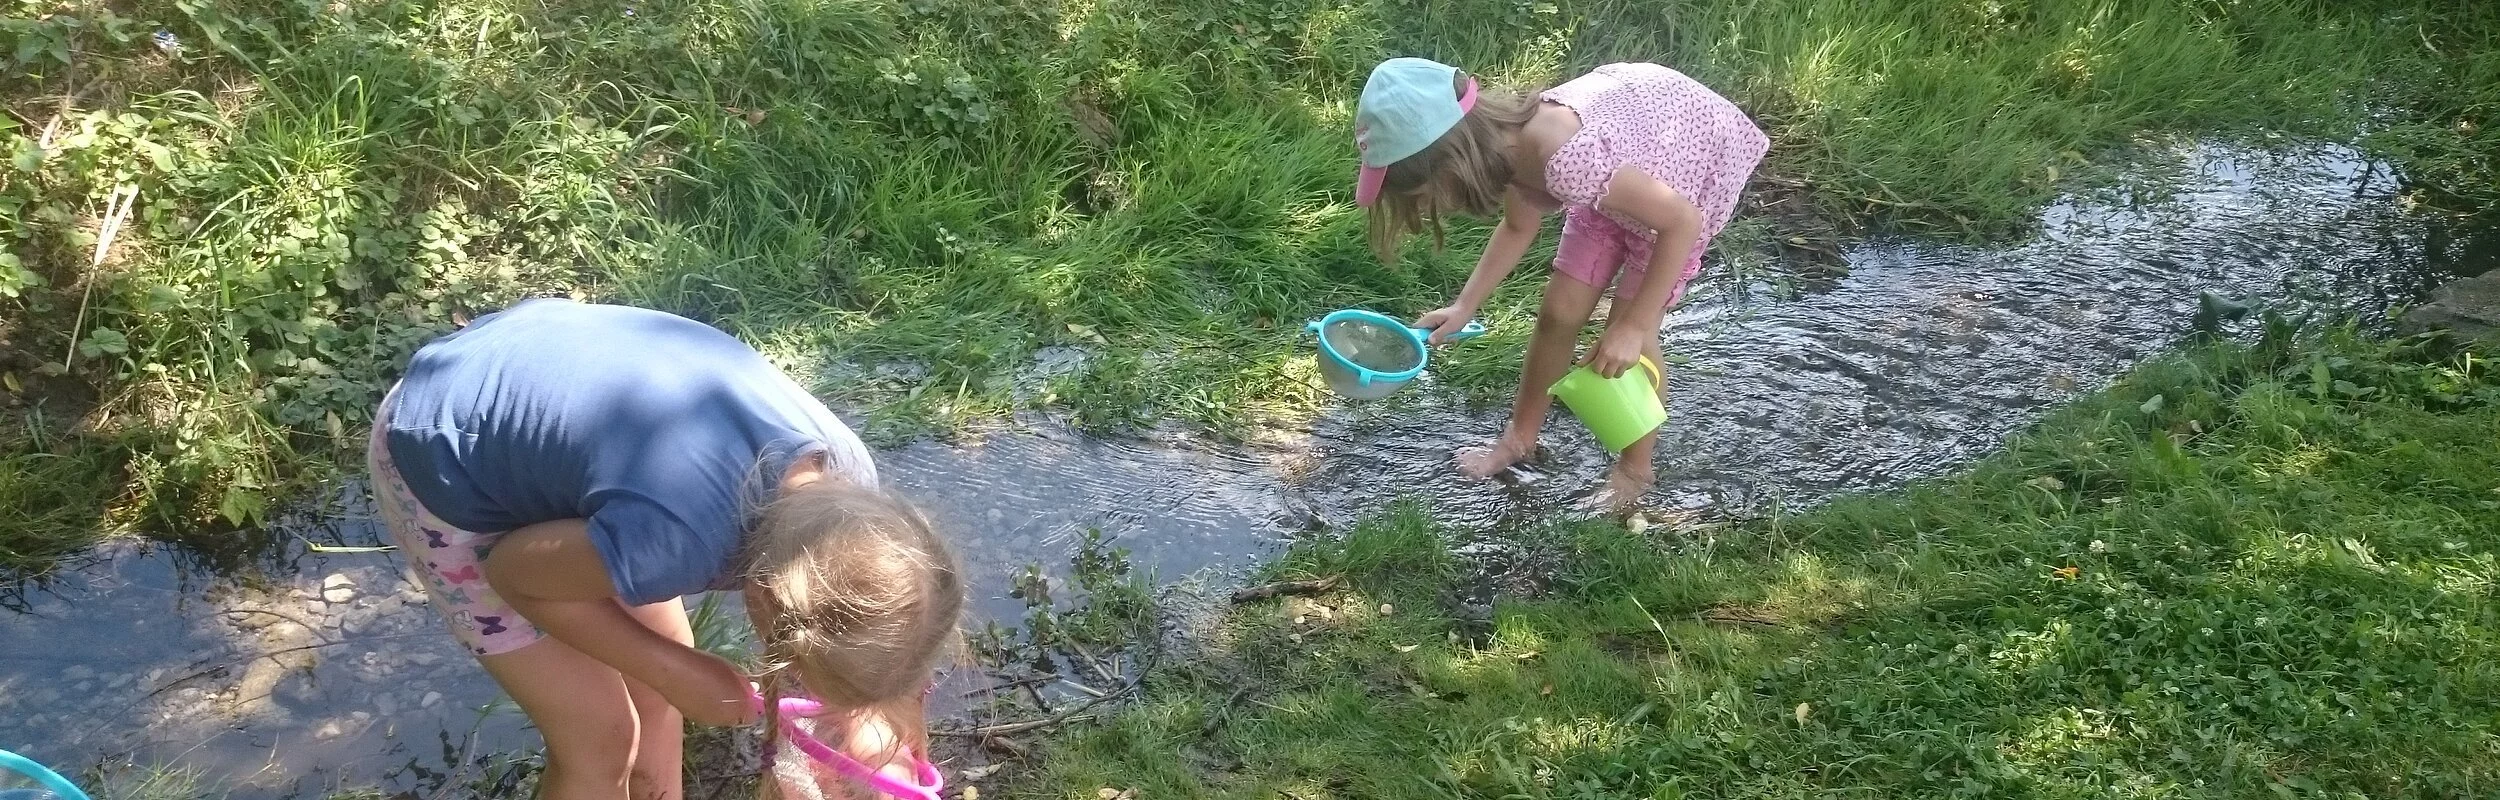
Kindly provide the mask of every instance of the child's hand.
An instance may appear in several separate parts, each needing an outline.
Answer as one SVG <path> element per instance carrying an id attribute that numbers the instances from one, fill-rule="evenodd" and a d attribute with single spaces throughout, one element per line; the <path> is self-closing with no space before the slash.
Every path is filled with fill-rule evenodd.
<path id="1" fill-rule="evenodd" d="M 1609 325 L 1594 348 L 1583 358 L 1582 363 L 1601 376 L 1610 379 L 1617 377 L 1633 366 L 1642 356 L 1645 343 L 1639 331 L 1622 326 Z"/>
<path id="2" fill-rule="evenodd" d="M 1428 341 L 1434 344 L 1447 344 L 1451 337 L 1460 331 L 1475 318 L 1475 310 L 1457 305 L 1453 305 L 1424 314 L 1413 326 L 1431 331 Z"/>

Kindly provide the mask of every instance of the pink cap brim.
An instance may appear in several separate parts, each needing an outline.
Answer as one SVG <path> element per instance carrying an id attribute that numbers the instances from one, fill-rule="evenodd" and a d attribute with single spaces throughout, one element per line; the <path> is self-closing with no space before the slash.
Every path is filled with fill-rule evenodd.
<path id="1" fill-rule="evenodd" d="M 1386 168 L 1365 166 L 1359 169 L 1356 190 L 1356 199 L 1359 207 L 1370 207 L 1375 203 L 1385 181 Z"/>

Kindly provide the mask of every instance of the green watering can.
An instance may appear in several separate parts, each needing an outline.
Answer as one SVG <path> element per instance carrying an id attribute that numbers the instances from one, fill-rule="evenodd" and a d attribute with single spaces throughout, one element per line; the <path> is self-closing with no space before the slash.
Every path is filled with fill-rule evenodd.
<path id="1" fill-rule="evenodd" d="M 1604 378 L 1585 367 L 1576 367 L 1551 386 L 1549 391 L 1586 425 L 1608 451 L 1617 455 L 1661 426 L 1668 418 L 1657 388 L 1664 383 L 1660 366 L 1644 355 L 1638 362 L 1640 369 L 1627 371 L 1612 379 Z"/>

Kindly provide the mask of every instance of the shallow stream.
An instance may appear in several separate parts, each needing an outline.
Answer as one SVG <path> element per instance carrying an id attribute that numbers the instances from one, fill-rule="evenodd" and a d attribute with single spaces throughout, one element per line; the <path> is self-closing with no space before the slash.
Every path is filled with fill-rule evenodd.
<path id="1" fill-rule="evenodd" d="M 2187 336 L 2202 292 L 2294 309 L 2375 317 L 2461 272 L 2494 267 L 2490 246 L 2403 212 L 2394 173 L 2338 147 L 2271 153 L 2197 144 L 2169 152 L 2173 190 L 2150 202 L 2073 198 L 2045 210 L 2039 238 L 2008 250 L 1871 239 L 1845 248 L 1846 276 L 1811 285 L 1714 269 L 1670 322 L 1665 349 L 1691 361 L 1672 375 L 1671 421 L 1661 445 L 1656 508 L 1704 512 L 1801 503 L 1938 474 L 1981 455 L 2055 405 L 2094 389 Z M 395 553 L 315 551 L 312 547 L 380 545 L 358 487 L 342 487 L 321 509 L 277 528 L 282 544 L 244 570 L 208 570 L 177 550 L 123 542 L 102 548 L 42 586 L 18 586 L 0 617 L 0 744 L 70 771 L 97 765 L 175 765 L 242 798 L 317 796 L 333 787 L 381 785 L 420 798 L 473 779 L 478 756 L 533 745 L 534 737 L 399 575 Z M 959 445 L 924 442 L 881 453 L 881 470 L 958 531 L 985 617 L 1014 622 L 1022 606 L 1005 597 L 1010 577 L 1032 561 L 1063 566 L 1076 539 L 1098 527 L 1162 579 L 1217 584 L 1316 524 L 1347 524 L 1411 496 L 1498 563 L 1500 531 L 1577 509 L 1605 469 L 1603 453 L 1566 418 L 1548 427 L 1548 453 L 1517 481 L 1467 482 L 1448 471 L 1449 452 L 1497 434 L 1504 410 L 1438 400 L 1426 389 L 1423 401 L 1331 411 L 1302 430 L 1275 430 L 1236 446 L 1179 436 L 1107 441 L 1044 426 Z"/>

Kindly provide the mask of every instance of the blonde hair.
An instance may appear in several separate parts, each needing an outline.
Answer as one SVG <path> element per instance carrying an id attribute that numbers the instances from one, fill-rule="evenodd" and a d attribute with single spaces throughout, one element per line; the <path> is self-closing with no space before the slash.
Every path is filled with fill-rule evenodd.
<path id="1" fill-rule="evenodd" d="M 1367 212 L 1368 242 L 1383 263 L 1394 263 L 1403 237 L 1430 230 L 1436 253 L 1445 245 L 1442 215 L 1457 212 L 1482 218 L 1498 218 L 1504 213 L 1505 197 L 1514 176 L 1511 150 L 1519 132 L 1535 114 L 1539 92 L 1480 87 L 1476 104 L 1454 127 L 1422 151 L 1387 166 L 1380 195 Z M 1462 94 L 1470 77 L 1462 71 L 1454 76 L 1453 91 Z"/>
<path id="2" fill-rule="evenodd" d="M 939 664 L 957 652 L 961 641 L 958 627 L 966 598 L 960 563 L 921 511 L 888 494 L 834 480 L 822 480 L 788 490 L 764 508 L 746 546 L 747 581 L 770 605 L 769 629 L 762 631 L 769 742 L 780 733 L 778 699 L 792 685 L 841 716 L 841 730 L 868 712 L 876 712 L 896 727 L 897 745 L 928 754 L 921 692 Z"/>

